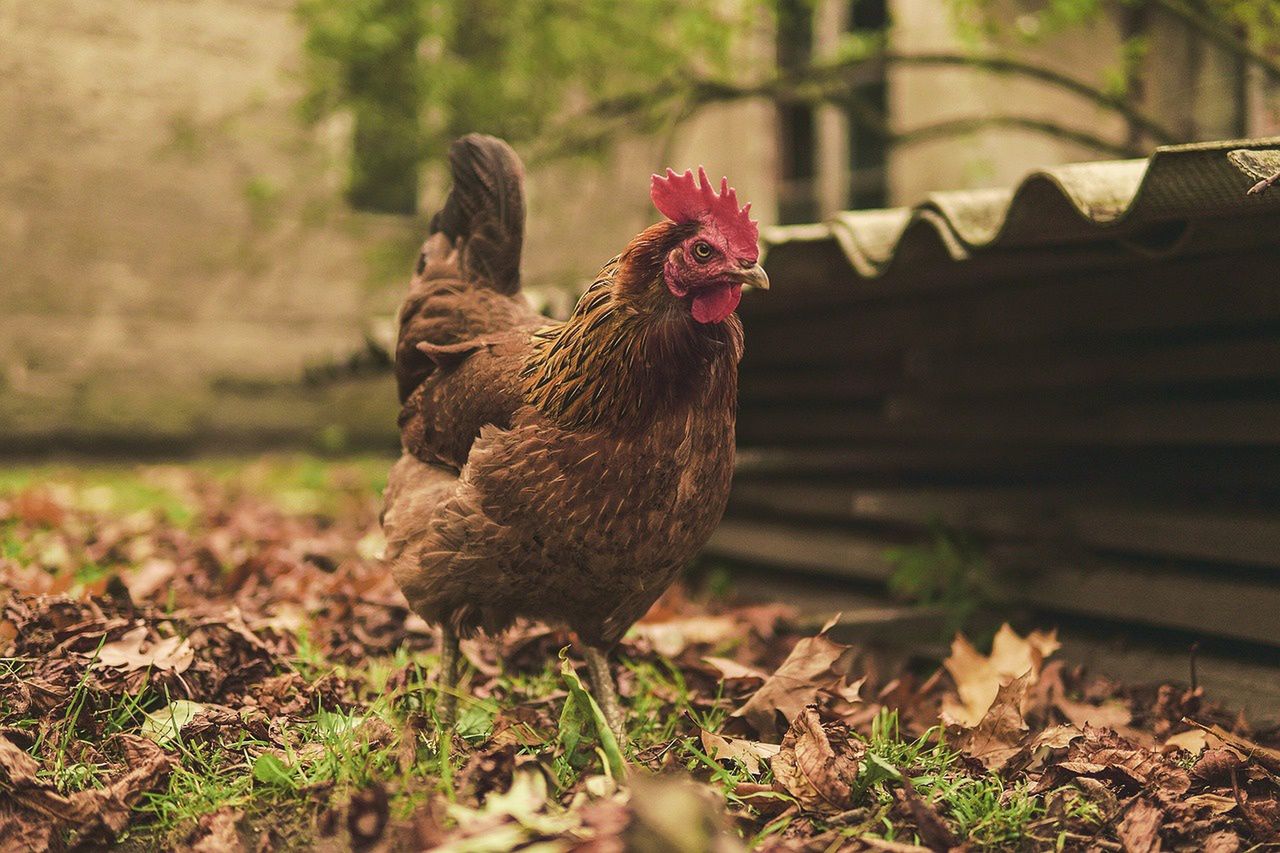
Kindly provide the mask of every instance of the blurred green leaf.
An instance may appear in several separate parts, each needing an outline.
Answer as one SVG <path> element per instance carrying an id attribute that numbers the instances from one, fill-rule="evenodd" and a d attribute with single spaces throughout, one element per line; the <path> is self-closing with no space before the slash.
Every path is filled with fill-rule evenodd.
<path id="1" fill-rule="evenodd" d="M 156 711 L 147 714 L 140 728 L 143 736 L 150 738 L 160 744 L 165 745 L 177 739 L 182 727 L 197 717 L 205 708 L 204 704 L 184 699 L 179 699 Z"/>
<path id="2" fill-rule="evenodd" d="M 583 684 L 568 658 L 566 649 L 561 649 L 561 674 L 569 693 L 560 719 L 559 740 L 567 755 L 572 755 L 582 741 L 588 723 L 594 731 L 611 776 L 621 782 L 626 776 L 625 762 L 619 745 L 610 728 L 600 707 Z"/>
<path id="3" fill-rule="evenodd" d="M 294 771 L 273 754 L 263 753 L 255 759 L 252 772 L 255 780 L 264 784 L 281 786 L 291 788 L 295 787 Z"/>

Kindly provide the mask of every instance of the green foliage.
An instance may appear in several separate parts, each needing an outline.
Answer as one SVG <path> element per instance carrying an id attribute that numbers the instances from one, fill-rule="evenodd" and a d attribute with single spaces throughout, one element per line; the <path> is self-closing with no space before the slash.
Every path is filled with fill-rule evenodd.
<path id="1" fill-rule="evenodd" d="M 298 10 L 306 29 L 309 95 L 302 106 L 311 119 L 342 111 L 354 118 L 350 200 L 359 207 L 392 212 L 413 212 L 417 186 L 417 163 L 427 158 L 439 159 L 450 140 L 469 131 L 489 132 L 519 143 L 544 137 L 570 104 L 612 97 L 730 67 L 732 42 L 757 18 L 757 0 L 752 0 L 733 11 L 692 0 L 656 0 L 644 3 L 608 0 L 301 0 Z"/>
<path id="2" fill-rule="evenodd" d="M 887 551 L 885 556 L 893 568 L 887 584 L 894 593 L 922 605 L 940 606 L 946 615 L 945 632 L 949 635 L 963 628 L 968 620 L 981 605 L 992 598 L 994 590 L 990 567 L 978 544 L 961 532 L 935 523 L 929 542 L 919 545 L 905 546 Z"/>
<path id="3" fill-rule="evenodd" d="M 303 113 L 312 120 L 339 113 L 352 120 L 352 155 L 347 198 L 358 208 L 397 213 L 415 212 L 421 162 L 441 162 L 448 142 L 465 132 L 478 131 L 499 135 L 537 155 L 599 154 L 622 132 L 664 132 L 707 104 L 736 97 L 797 97 L 804 85 L 781 92 L 755 88 L 777 78 L 776 62 L 743 63 L 741 45 L 770 38 L 771 23 L 780 20 L 781 0 L 746 0 L 713 4 L 690 0 L 386 0 L 298 0 L 298 12 L 306 31 L 307 87 Z M 1235 43 L 1255 60 L 1280 45 L 1280 6 L 1272 0 L 1054 0 L 1014 5 L 998 0 L 943 0 L 958 35 L 975 51 L 990 53 L 989 39 L 1007 47 L 1035 43 L 1069 30 L 1094 26 L 1145 8 L 1165 8 L 1180 18 L 1199 20 L 1198 30 L 1220 44 Z M 807 73 L 819 80 L 829 64 L 873 58 L 888 46 L 885 33 L 856 31 L 787 72 L 802 84 Z M 1123 42 L 1098 94 L 1117 99 L 1129 91 L 1150 46 L 1140 34 Z M 812 14 L 814 0 L 792 0 L 785 8 Z"/>
<path id="4" fill-rule="evenodd" d="M 305 47 L 310 61 L 309 95 L 303 104 L 304 113 L 314 119 L 338 109 L 349 111 L 354 121 L 352 160 L 347 199 L 357 208 L 396 213 L 413 213 L 416 208 L 418 162 L 422 159 L 420 124 L 425 75 L 419 61 L 421 44 L 428 31 L 428 8 L 419 0 L 301 0 L 298 10 L 307 28 Z"/>
<path id="5" fill-rule="evenodd" d="M 584 743 L 584 737 L 593 732 L 605 766 L 614 780 L 621 780 L 626 778 L 625 762 L 620 746 L 608 725 L 602 710 L 583 684 L 567 657 L 567 648 L 561 650 L 561 674 L 568 692 L 559 722 L 559 739 L 568 758 L 572 759 L 579 745 Z"/>
<path id="6" fill-rule="evenodd" d="M 1107 10 L 1128 4 L 1126 0 L 1054 0 L 1033 4 L 1020 4 L 1017 15 L 1011 15 L 1009 5 L 998 0 L 948 0 L 954 18 L 962 36 L 974 40 L 987 36 L 1010 37 L 1029 43 L 1037 42 L 1068 29 L 1084 26 L 1099 21 Z"/>
<path id="7" fill-rule="evenodd" d="M 1202 5 L 1210 15 L 1242 33 L 1246 42 L 1262 52 L 1273 52 L 1280 49 L 1280 5 L 1273 0 L 1208 0 Z"/>
<path id="8" fill-rule="evenodd" d="M 281 195 L 281 191 L 278 185 L 268 177 L 263 175 L 256 175 L 247 180 L 243 188 L 243 193 L 249 208 L 252 221 L 256 227 L 261 228 L 267 226 L 274 217 Z"/>
<path id="9" fill-rule="evenodd" d="M 295 775 L 292 769 L 276 756 L 269 753 L 262 753 L 254 761 L 252 767 L 252 773 L 254 780 L 262 784 L 287 788 L 296 787 Z"/>

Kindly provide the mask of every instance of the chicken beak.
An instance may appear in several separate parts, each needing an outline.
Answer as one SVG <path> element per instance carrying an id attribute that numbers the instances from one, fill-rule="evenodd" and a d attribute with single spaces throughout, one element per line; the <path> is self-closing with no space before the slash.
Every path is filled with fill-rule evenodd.
<path id="1" fill-rule="evenodd" d="M 742 270 L 740 274 L 740 279 L 743 284 L 762 290 L 768 290 L 770 285 L 768 276 L 762 267 L 758 263 L 747 269 Z"/>

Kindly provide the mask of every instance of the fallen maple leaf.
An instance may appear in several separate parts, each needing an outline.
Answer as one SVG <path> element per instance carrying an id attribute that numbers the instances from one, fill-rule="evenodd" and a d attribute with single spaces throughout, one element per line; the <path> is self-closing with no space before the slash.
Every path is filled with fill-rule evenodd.
<path id="1" fill-rule="evenodd" d="M 827 634 L 838 620 L 838 616 L 827 623 L 816 636 L 800 640 L 783 663 L 743 705 L 732 713 L 732 717 L 743 717 L 764 738 L 778 737 L 777 715 L 781 713 L 785 720 L 792 721 L 825 689 L 838 689 L 844 685 L 850 662 L 851 647 L 831 640 Z"/>
<path id="2" fill-rule="evenodd" d="M 1044 660 L 1060 647 L 1055 632 L 1033 631 L 1023 639 L 1006 622 L 995 635 L 991 655 L 982 656 L 962 634 L 957 634 L 952 644 L 950 656 L 943 663 L 956 685 L 958 697 L 944 696 L 942 709 L 945 720 L 965 726 L 977 725 L 991 707 L 1001 686 L 1029 672 L 1033 673 L 1032 683 L 1039 674 Z"/>
<path id="3" fill-rule="evenodd" d="M 997 693 L 984 716 L 977 725 L 964 731 L 956 743 L 962 753 L 980 762 L 990 770 L 998 772 L 1022 749 L 1027 737 L 1028 726 L 1023 719 L 1020 708 L 1033 676 L 1029 670 L 1010 682 L 997 688 Z"/>

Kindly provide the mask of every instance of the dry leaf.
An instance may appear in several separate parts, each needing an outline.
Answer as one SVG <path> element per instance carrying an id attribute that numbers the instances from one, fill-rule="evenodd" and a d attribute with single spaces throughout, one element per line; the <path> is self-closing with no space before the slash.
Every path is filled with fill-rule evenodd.
<path id="1" fill-rule="evenodd" d="M 27 851 L 43 851 L 51 849 L 50 838 L 54 828 L 50 822 L 30 813 L 19 813 L 0 806 L 0 850 L 4 853 L 27 853 Z"/>
<path id="2" fill-rule="evenodd" d="M 932 853 L 928 847 L 897 841 L 890 841 L 870 836 L 865 836 L 857 840 L 863 847 L 862 849 L 878 851 L 885 853 Z"/>
<path id="3" fill-rule="evenodd" d="M 144 625 L 138 625 L 116 640 L 105 644 L 97 652 L 98 666 L 120 668 L 127 672 L 149 668 L 183 674 L 194 662 L 194 652 L 187 639 L 178 637 L 160 638 L 143 651 L 149 629 Z"/>
<path id="4" fill-rule="evenodd" d="M 365 849 L 379 840 L 382 836 L 390 816 L 388 793 L 381 783 L 373 782 L 364 788 L 355 792 L 351 797 L 348 807 L 346 824 L 353 846 L 357 849 Z"/>
<path id="5" fill-rule="evenodd" d="M 952 644 L 950 656 L 943 663 L 957 685 L 958 699 L 949 696 L 943 699 L 943 714 L 948 720 L 965 726 L 975 726 L 984 717 L 994 701 L 1001 686 L 1029 672 L 1033 673 L 1032 683 L 1039 673 L 1045 659 L 1060 647 L 1055 632 L 1032 631 L 1026 638 L 1021 637 L 1006 623 L 997 631 L 990 656 L 980 654 L 963 635 L 957 634 Z"/>
<path id="6" fill-rule="evenodd" d="M 771 760 L 780 750 L 781 746 L 743 739 L 726 737 L 704 730 L 701 733 L 702 745 L 708 756 L 715 760 L 735 760 L 742 764 L 752 776 L 759 775 L 761 762 Z"/>
<path id="7" fill-rule="evenodd" d="M 1086 702 L 1079 702 L 1063 697 L 1058 697 L 1053 703 L 1075 727 L 1083 729 L 1087 724 L 1102 728 L 1119 729 L 1128 725 L 1132 719 L 1132 713 L 1124 703 L 1112 699 L 1097 705 Z"/>
<path id="8" fill-rule="evenodd" d="M 726 830 L 723 815 L 723 800 L 689 778 L 666 774 L 650 776 L 637 774 L 630 782 L 632 792 L 630 807 L 633 814 L 629 823 L 616 841 L 595 846 L 572 848 L 584 851 L 670 851 L 674 853 L 745 853 L 745 847 L 736 835 Z"/>
<path id="9" fill-rule="evenodd" d="M 1022 749 L 1028 728 L 1021 714 L 1020 708 L 1033 675 L 1029 670 L 1009 683 L 998 688 L 996 695 L 987 712 L 975 727 L 965 731 L 956 743 L 962 753 L 979 761 L 988 769 L 998 772 Z"/>
<path id="10" fill-rule="evenodd" d="M 841 723 L 822 724 L 815 706 L 809 705 L 797 715 L 783 740 L 781 748 L 771 761 L 776 783 L 797 799 L 803 808 L 812 811 L 846 810 L 853 805 L 852 797 L 859 766 L 867 748 L 861 741 L 850 737 L 848 727 Z"/>
<path id="11" fill-rule="evenodd" d="M 242 811 L 229 807 L 223 807 L 199 818 L 197 826 L 188 837 L 186 844 L 182 849 L 186 853 L 238 853 L 246 849 L 238 831 L 238 825 L 243 817 Z"/>
<path id="12" fill-rule="evenodd" d="M 1115 832 L 1125 849 L 1125 853 L 1156 853 L 1160 848 L 1160 831 L 1161 817 L 1160 810 L 1145 799 L 1135 799 Z"/>
<path id="13" fill-rule="evenodd" d="M 133 601 L 140 602 L 150 598 L 152 594 L 164 588 L 172 580 L 177 567 L 173 560 L 168 559 L 152 558 L 130 572 L 124 573 L 121 577 Z"/>
<path id="14" fill-rule="evenodd" d="M 1185 751 L 1193 755 L 1199 755 L 1206 749 L 1208 736 L 1203 730 L 1193 729 L 1169 736 L 1164 742 L 1164 749 L 1177 749 Z"/>
<path id="15" fill-rule="evenodd" d="M 709 656 L 701 660 L 716 670 L 722 679 L 728 681 L 742 681 L 757 680 L 762 683 L 768 678 L 767 674 L 756 668 L 745 665 L 728 658 Z"/>
<path id="16" fill-rule="evenodd" d="M 642 622 L 635 624 L 628 633 L 629 637 L 648 641 L 656 652 L 669 658 L 675 658 L 691 645 L 716 645 L 744 634 L 744 629 L 737 620 L 726 616 L 700 616 L 684 619 L 679 619 L 661 622 Z"/>
<path id="17" fill-rule="evenodd" d="M 1280 842 L 1280 802 L 1275 799 L 1261 799 L 1253 798 L 1238 804 L 1252 832 L 1254 840 L 1271 843 Z"/>
<path id="18" fill-rule="evenodd" d="M 35 759 L 15 745 L 8 737 L 0 736 L 0 783 L 11 803 L 36 813 L 60 826 L 72 829 L 80 834 L 82 843 L 95 839 L 106 842 L 111 840 L 128 826 L 131 807 L 143 791 L 154 788 L 169 770 L 171 761 L 158 746 L 146 739 L 130 735 L 116 735 L 114 741 L 127 755 L 126 770 L 100 787 L 78 791 L 68 795 L 60 794 L 53 783 L 37 776 L 39 766 Z"/>
<path id="19" fill-rule="evenodd" d="M 206 710 L 206 705 L 188 700 L 179 699 L 162 708 L 147 714 L 143 719 L 140 729 L 142 735 L 151 739 L 163 746 L 178 738 L 183 728 Z"/>
<path id="20" fill-rule="evenodd" d="M 1057 749 L 1064 748 L 1070 745 L 1074 740 L 1083 736 L 1083 732 L 1071 725 L 1058 725 L 1044 730 L 1034 737 L 1030 745 L 1032 751 L 1042 748 Z"/>
<path id="21" fill-rule="evenodd" d="M 1229 784 L 1233 773 L 1242 767 L 1242 762 L 1239 756 L 1231 750 L 1220 748 L 1211 748 L 1204 751 L 1191 770 L 1192 777 L 1201 782 L 1211 784 Z"/>
<path id="22" fill-rule="evenodd" d="M 1206 838 L 1203 845 L 1202 853 L 1238 853 L 1241 847 L 1240 838 L 1233 832 L 1224 830 L 1214 833 Z"/>
<path id="23" fill-rule="evenodd" d="M 1236 808 L 1237 804 L 1236 800 L 1232 797 L 1211 793 L 1202 793 L 1185 798 L 1183 803 L 1194 808 L 1207 808 L 1215 814 L 1224 814 Z"/>
<path id="24" fill-rule="evenodd" d="M 822 689 L 839 687 L 843 683 L 849 664 L 850 647 L 833 641 L 828 636 L 828 632 L 835 623 L 832 619 L 816 636 L 800 640 L 783 663 L 748 700 L 743 706 L 733 712 L 733 717 L 743 717 L 763 737 L 772 739 L 780 733 L 776 718 L 779 712 L 788 721 L 794 720 L 806 705 L 811 704 Z"/>
<path id="25" fill-rule="evenodd" d="M 1193 720 L 1185 721 L 1220 739 L 1224 744 L 1240 753 L 1243 758 L 1255 761 L 1273 773 L 1280 774 L 1280 750 L 1272 749 L 1261 745 L 1245 737 L 1230 732 L 1216 724 L 1206 726 Z"/>
<path id="26" fill-rule="evenodd" d="M 1084 730 L 1084 737 L 1073 742 L 1068 758 L 1054 766 L 1060 770 L 1075 775 L 1107 778 L 1136 788 L 1142 788 L 1162 802 L 1170 802 L 1182 796 L 1191 787 L 1191 778 L 1186 771 L 1161 754 L 1145 748 L 1135 748 L 1131 742 L 1110 731 L 1089 727 Z"/>

